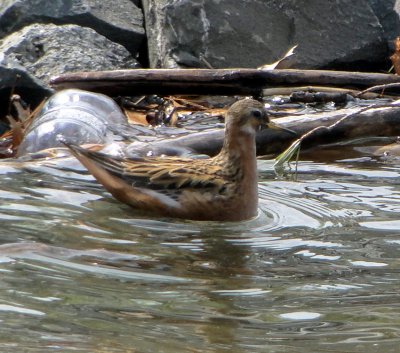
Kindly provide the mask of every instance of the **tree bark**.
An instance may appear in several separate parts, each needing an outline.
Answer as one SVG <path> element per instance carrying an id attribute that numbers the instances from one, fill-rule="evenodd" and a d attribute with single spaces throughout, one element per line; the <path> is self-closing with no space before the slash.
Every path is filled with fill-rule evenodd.
<path id="1" fill-rule="evenodd" d="M 153 94 L 166 95 L 261 95 L 262 89 L 274 87 L 308 85 L 321 85 L 341 87 L 361 88 L 392 83 L 400 82 L 400 76 L 388 74 L 317 70 L 298 70 L 288 69 L 282 70 L 236 69 L 135 69 L 127 70 L 69 73 L 50 78 L 50 85 L 57 90 L 69 88 L 77 88 L 107 94 L 112 96 L 123 95 L 129 96 Z"/>

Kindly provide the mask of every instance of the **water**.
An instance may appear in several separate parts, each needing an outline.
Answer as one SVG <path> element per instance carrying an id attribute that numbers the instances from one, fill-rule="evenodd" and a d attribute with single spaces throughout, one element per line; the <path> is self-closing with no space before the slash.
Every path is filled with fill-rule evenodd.
<path id="1" fill-rule="evenodd" d="M 0 163 L 0 220 L 2 227 L 0 238 L 0 352 L 167 352 L 273 352 L 280 353 L 297 352 L 398 352 L 400 341 L 400 226 L 399 215 L 400 185 L 400 163 L 383 161 L 351 146 L 305 155 L 298 168 L 297 182 L 290 176 L 277 178 L 269 161 L 259 160 L 260 182 L 260 212 L 256 219 L 238 223 L 218 223 L 146 218 L 114 200 L 90 177 L 71 167 L 66 171 L 54 162 L 16 164 Z M 352 159 L 345 159 L 350 150 Z"/>

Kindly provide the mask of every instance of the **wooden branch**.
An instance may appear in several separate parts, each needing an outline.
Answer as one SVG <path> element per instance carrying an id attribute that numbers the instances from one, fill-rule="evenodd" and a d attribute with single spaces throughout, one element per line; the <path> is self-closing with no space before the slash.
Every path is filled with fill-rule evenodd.
<path id="1" fill-rule="evenodd" d="M 356 97 L 360 97 L 364 94 L 369 93 L 375 91 L 381 91 L 382 97 L 384 94 L 385 90 L 389 90 L 392 88 L 400 88 L 400 83 L 396 82 L 395 83 L 391 83 L 374 86 L 368 88 L 360 92 L 359 93 Z"/>
<path id="2" fill-rule="evenodd" d="M 346 109 L 309 115 L 289 116 L 273 120 L 279 125 L 295 131 L 299 137 L 318 127 L 324 126 L 330 128 L 320 129 L 302 142 L 302 149 L 363 137 L 392 136 L 400 135 L 400 105 L 396 104 L 386 104 L 388 105 Z M 193 153 L 211 155 L 217 154 L 221 148 L 224 134 L 223 129 L 194 133 L 186 136 L 173 139 L 168 139 L 151 143 L 133 142 L 126 150 L 127 155 L 145 155 L 150 153 L 157 155 L 165 154 L 170 155 L 179 155 Z M 287 148 L 296 137 L 284 131 L 266 129 L 257 134 L 257 155 L 277 155 Z"/>
<path id="3" fill-rule="evenodd" d="M 371 86 L 400 82 L 400 76 L 388 74 L 317 70 L 296 70 L 288 69 L 282 70 L 234 69 L 134 69 L 110 71 L 69 73 L 54 77 L 50 79 L 50 85 L 57 90 L 68 88 L 76 88 L 103 93 L 113 96 L 122 95 L 144 95 L 148 94 L 171 95 L 175 94 L 186 95 L 260 95 L 264 88 L 287 86 L 310 85 L 322 85 L 342 87 L 365 88 Z"/>
<path id="4" fill-rule="evenodd" d="M 347 94 L 351 96 L 357 98 L 366 99 L 385 98 L 396 99 L 400 98 L 396 95 L 390 95 L 379 93 L 381 92 L 376 93 L 372 92 L 375 87 L 387 87 L 385 85 L 370 87 L 362 91 L 353 89 L 345 88 L 341 88 L 330 86 L 304 86 L 282 87 L 278 87 L 263 89 L 263 96 L 284 95 L 288 96 L 295 92 L 302 91 L 306 92 L 341 93 Z M 394 83 L 394 85 L 400 85 L 399 83 Z M 394 86 L 399 88 L 400 86 Z"/>

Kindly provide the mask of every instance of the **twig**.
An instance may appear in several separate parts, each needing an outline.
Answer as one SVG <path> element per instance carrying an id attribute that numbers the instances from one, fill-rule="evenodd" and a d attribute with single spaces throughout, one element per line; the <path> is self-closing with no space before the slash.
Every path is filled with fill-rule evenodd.
<path id="1" fill-rule="evenodd" d="M 400 83 L 395 82 L 397 83 L 395 83 L 391 83 L 379 85 L 373 86 L 366 89 L 357 94 L 356 97 L 358 97 L 368 92 L 377 91 L 382 90 L 381 97 L 386 89 L 395 88 L 400 88 Z"/>
<path id="2" fill-rule="evenodd" d="M 275 170 L 281 170 L 285 162 L 289 164 L 294 155 L 296 154 L 296 160 L 295 179 L 297 179 L 297 167 L 301 145 L 305 140 L 310 138 L 314 136 L 318 132 L 325 130 L 326 131 L 331 131 L 346 120 L 354 116 L 358 116 L 362 113 L 370 110 L 373 108 L 388 108 L 399 107 L 400 104 L 372 104 L 356 111 L 345 115 L 338 120 L 332 124 L 328 126 L 318 126 L 314 128 L 303 134 L 300 138 L 296 140 L 282 153 L 275 159 L 275 165 L 274 163 Z"/>
<path id="3" fill-rule="evenodd" d="M 318 126 L 309 131 L 303 135 L 299 138 L 300 142 L 302 142 L 306 139 L 309 138 L 318 131 L 326 130 L 329 131 L 336 127 L 340 124 L 345 120 L 359 114 L 369 110 L 372 108 L 392 107 L 395 105 L 391 104 L 383 104 L 378 106 L 375 104 L 371 105 L 369 105 L 361 109 L 346 115 L 341 118 L 334 123 L 328 126 Z"/>

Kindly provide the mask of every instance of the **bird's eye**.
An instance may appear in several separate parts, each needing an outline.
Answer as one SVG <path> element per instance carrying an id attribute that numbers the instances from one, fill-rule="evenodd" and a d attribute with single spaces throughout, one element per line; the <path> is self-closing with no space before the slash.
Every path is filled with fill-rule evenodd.
<path id="1" fill-rule="evenodd" d="M 251 112 L 254 117 L 258 119 L 260 119 L 262 116 L 262 114 L 260 110 L 254 110 Z"/>

